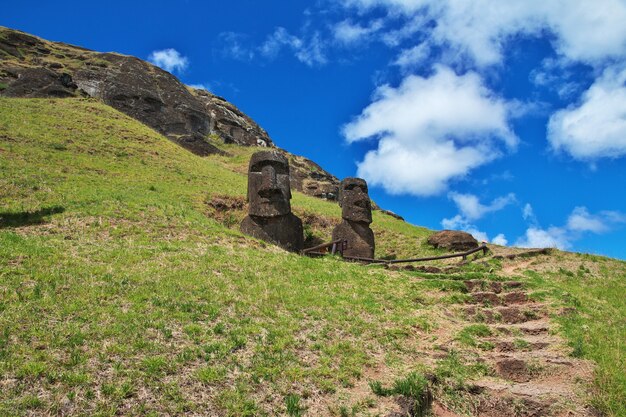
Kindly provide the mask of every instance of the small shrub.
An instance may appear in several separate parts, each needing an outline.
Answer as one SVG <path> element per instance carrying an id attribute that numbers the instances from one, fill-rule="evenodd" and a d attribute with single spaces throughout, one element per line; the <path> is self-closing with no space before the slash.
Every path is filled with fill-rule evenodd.
<path id="1" fill-rule="evenodd" d="M 378 396 L 385 396 L 390 395 L 390 394 L 389 390 L 385 389 L 380 381 L 369 381 L 369 386 L 374 394 Z"/>
<path id="2" fill-rule="evenodd" d="M 526 341 L 526 340 L 518 338 L 513 342 L 515 348 L 521 350 L 528 349 L 530 346 L 529 342 Z"/>
<path id="3" fill-rule="evenodd" d="M 145 358 L 142 362 L 142 367 L 145 373 L 152 376 L 157 376 L 165 372 L 168 368 L 168 363 L 164 357 L 160 357 L 151 357 Z"/>
<path id="4" fill-rule="evenodd" d="M 290 394 L 285 397 L 285 403 L 287 410 L 288 415 L 292 417 L 301 417 L 306 408 L 303 407 L 300 403 L 300 396 L 294 394 Z"/>
<path id="5" fill-rule="evenodd" d="M 411 416 L 426 416 L 429 409 L 432 399 L 428 382 L 425 376 L 417 372 L 412 372 L 404 378 L 396 380 L 391 388 L 386 388 L 378 381 L 371 381 L 369 385 L 375 395 L 379 396 L 400 395 L 412 401 L 412 405 Z"/>
<path id="6" fill-rule="evenodd" d="M 310 241 L 314 238 L 314 234 L 311 225 L 305 223 L 303 226 L 304 241 Z"/>
<path id="7" fill-rule="evenodd" d="M 468 346 L 485 348 L 484 343 L 478 342 L 475 337 L 484 337 L 491 336 L 492 333 L 489 327 L 483 324 L 474 324 L 466 327 L 460 331 L 456 338 L 460 343 Z M 493 345 L 490 346 L 493 348 Z"/>
<path id="8" fill-rule="evenodd" d="M 26 395 L 21 401 L 22 406 L 27 409 L 36 409 L 43 408 L 44 404 L 44 403 L 41 399 L 36 396 L 32 395 Z"/>
<path id="9" fill-rule="evenodd" d="M 63 151 L 67 150 L 67 146 L 65 144 L 61 143 L 54 143 L 50 145 L 51 148 L 58 151 Z"/>
<path id="10" fill-rule="evenodd" d="M 582 338 L 578 336 L 572 343 L 571 341 L 571 345 L 573 349 L 570 355 L 576 358 L 582 358 L 584 355 L 584 343 Z"/>
<path id="11" fill-rule="evenodd" d="M 206 385 L 217 383 L 223 380 L 226 376 L 226 369 L 221 367 L 206 366 L 201 368 L 196 372 L 196 376 L 199 381 Z"/>

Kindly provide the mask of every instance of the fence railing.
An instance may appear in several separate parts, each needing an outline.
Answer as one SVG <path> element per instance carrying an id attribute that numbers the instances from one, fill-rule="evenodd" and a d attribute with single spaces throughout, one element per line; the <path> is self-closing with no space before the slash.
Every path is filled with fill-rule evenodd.
<path id="1" fill-rule="evenodd" d="M 343 259 L 350 261 L 354 261 L 367 263 L 384 264 L 388 265 L 393 264 L 419 262 L 447 259 L 458 257 L 462 257 L 465 261 L 469 255 L 482 251 L 485 256 L 489 250 L 485 243 L 476 248 L 463 252 L 437 256 L 418 258 L 400 259 L 390 260 L 348 256 L 344 256 L 344 252 L 348 245 L 348 240 L 337 240 L 332 242 L 326 243 L 302 250 L 302 255 L 313 256 L 323 256 L 327 254 L 334 254 L 339 253 Z"/>

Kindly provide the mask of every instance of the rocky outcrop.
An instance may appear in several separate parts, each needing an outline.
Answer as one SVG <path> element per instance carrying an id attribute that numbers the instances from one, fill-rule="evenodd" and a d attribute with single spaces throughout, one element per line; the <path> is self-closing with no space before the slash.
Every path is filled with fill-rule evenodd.
<path id="1" fill-rule="evenodd" d="M 217 135 L 224 143 L 231 144 L 236 144 L 244 146 L 256 146 L 269 147 L 273 145 L 272 141 L 266 131 L 262 128 L 230 102 L 205 90 L 191 88 L 192 93 L 203 105 L 206 113 L 211 117 L 211 132 Z"/>
<path id="2" fill-rule="evenodd" d="M 467 251 L 478 247 L 478 241 L 470 234 L 462 231 L 445 230 L 432 234 L 428 239 L 428 243 L 434 247 L 455 251 Z"/>
<path id="3" fill-rule="evenodd" d="M 206 140 L 211 132 L 212 119 L 206 112 L 201 102 L 181 83 L 173 75 L 138 58 L 109 53 L 97 55 L 105 66 L 101 67 L 88 66 L 77 71 L 73 77 L 79 88 L 91 97 L 96 97 L 115 108 L 153 128 L 180 145 L 198 155 L 206 155 L 220 151 Z"/>
<path id="4" fill-rule="evenodd" d="M 340 181 L 336 177 L 325 171 L 316 163 L 306 158 L 290 154 L 291 178 L 290 176 L 291 187 L 297 190 L 316 197 L 334 201 L 338 199 L 338 194 Z"/>
<path id="5" fill-rule="evenodd" d="M 0 27 L 0 96 L 15 97 L 94 97 L 149 126 L 181 146 L 200 156 L 221 152 L 214 144 L 213 140 L 218 139 L 225 143 L 246 146 L 275 147 L 267 132 L 230 102 L 205 90 L 194 89 L 183 84 L 173 75 L 149 63 L 134 57 L 113 53 L 101 53 L 64 43 L 47 41 L 28 34 L 6 28 Z M 291 188 L 321 198 L 336 199 L 339 180 L 308 159 L 287 154 L 291 164 Z"/>
<path id="6" fill-rule="evenodd" d="M 202 102 L 171 74 L 135 57 L 111 53 L 100 53 L 65 44 L 50 42 L 19 32 L 7 29 L 0 29 L 0 50 L 4 55 L 0 65 L 0 81 L 4 86 L 0 94 L 11 97 L 59 97 L 86 96 L 102 99 L 105 103 L 153 128 L 175 142 L 196 154 L 203 156 L 220 151 L 206 139 L 211 132 L 211 118 L 207 113 Z"/>

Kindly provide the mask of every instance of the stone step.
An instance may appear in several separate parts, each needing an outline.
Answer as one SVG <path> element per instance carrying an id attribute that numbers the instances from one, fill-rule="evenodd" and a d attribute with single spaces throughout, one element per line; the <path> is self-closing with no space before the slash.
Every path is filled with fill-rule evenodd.
<path id="1" fill-rule="evenodd" d="M 509 335 L 516 333 L 527 335 L 544 335 L 549 333 L 550 329 L 548 321 L 545 319 L 541 319 L 537 320 L 529 321 L 522 323 L 495 327 L 496 330 L 502 334 Z"/>
<path id="2" fill-rule="evenodd" d="M 488 363 L 492 363 L 495 374 L 501 378 L 519 383 L 533 381 L 540 381 L 553 378 L 557 376 L 562 377 L 568 380 L 573 380 L 578 377 L 582 377 L 587 374 L 589 367 L 587 362 L 568 357 L 562 353 L 545 350 L 534 351 L 491 352 L 486 354 L 482 359 Z"/>
<path id="3" fill-rule="evenodd" d="M 550 345 L 549 343 L 545 342 L 529 342 L 525 341 L 521 342 L 509 341 L 487 340 L 493 343 L 497 352 L 504 352 L 527 351 L 535 351 L 544 349 Z"/>
<path id="4" fill-rule="evenodd" d="M 477 407 L 478 415 L 492 417 L 515 416 L 527 417 L 564 416 L 595 416 L 594 411 L 586 407 L 576 395 L 577 388 L 573 381 L 563 380 L 557 380 L 541 382 L 507 382 L 492 378 L 485 378 L 473 382 L 474 389 L 480 393 L 477 397 Z"/>
<path id="5" fill-rule="evenodd" d="M 528 303 L 529 299 L 527 293 L 524 291 L 517 291 L 499 294 L 492 291 L 478 291 L 470 293 L 471 296 L 470 303 L 494 306 L 501 305 L 521 304 Z"/>
<path id="6" fill-rule="evenodd" d="M 483 292 L 487 291 L 492 292 L 498 294 L 504 291 L 508 291 L 513 289 L 522 288 L 523 284 L 517 281 L 491 281 L 476 279 L 472 280 L 468 280 L 464 281 L 466 287 L 468 292 Z"/>
<path id="7" fill-rule="evenodd" d="M 501 323 L 512 324 L 521 323 L 547 316 L 542 304 L 538 305 L 526 305 L 510 306 L 490 308 L 485 308 L 475 305 L 464 307 L 462 310 L 469 319 L 479 322 L 490 323 Z"/>

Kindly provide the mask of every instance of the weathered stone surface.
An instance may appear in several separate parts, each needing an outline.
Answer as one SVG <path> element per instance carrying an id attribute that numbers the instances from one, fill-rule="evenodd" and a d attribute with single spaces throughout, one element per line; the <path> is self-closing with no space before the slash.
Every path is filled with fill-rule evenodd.
<path id="1" fill-rule="evenodd" d="M 242 112 L 234 105 L 223 98 L 202 89 L 191 89 L 192 93 L 202 104 L 206 112 L 211 118 L 210 132 L 220 137 L 223 142 L 229 144 L 236 144 L 244 146 L 256 146 L 269 147 L 273 146 L 272 140 L 264 129 L 262 128 L 248 116 Z"/>
<path id="2" fill-rule="evenodd" d="M 15 57 L 22 58 L 23 56 L 23 51 L 20 51 L 20 47 L 26 47 L 38 50 L 44 53 L 49 52 L 42 41 L 36 37 L 22 32 L 11 30 L 5 30 L 0 38 L 0 50 Z"/>
<path id="3" fill-rule="evenodd" d="M 389 210 L 381 209 L 379 209 L 381 212 L 399 220 L 404 221 L 406 220 L 401 216 Z"/>
<path id="4" fill-rule="evenodd" d="M 306 194 L 333 201 L 337 200 L 339 191 L 339 180 L 334 176 L 325 171 L 316 163 L 306 158 L 292 155 L 290 158 L 290 176 L 291 187 Z"/>
<path id="5" fill-rule="evenodd" d="M 345 256 L 369 258 L 373 258 L 375 251 L 375 241 L 374 234 L 368 224 L 344 220 L 334 228 L 332 235 L 332 240 L 347 240 L 348 244 L 347 248 L 344 252 Z"/>
<path id="6" fill-rule="evenodd" d="M 220 151 L 205 140 L 211 132 L 211 118 L 207 113 L 202 103 L 181 83 L 173 75 L 138 58 L 109 53 L 98 54 L 106 67 L 86 66 L 75 73 L 74 79 L 78 86 L 90 96 L 100 98 L 106 103 L 153 128 L 194 153 L 203 156 Z"/>
<path id="7" fill-rule="evenodd" d="M 290 203 L 291 195 L 289 179 L 289 164 L 287 158 L 275 150 L 258 152 L 252 155 L 249 165 L 248 178 L 248 190 L 247 194 L 249 205 L 249 214 L 242 222 L 240 227 L 241 231 L 254 237 L 274 243 L 289 251 L 300 251 L 303 246 L 303 228 L 301 220 L 291 213 Z"/>
<path id="8" fill-rule="evenodd" d="M 339 204 L 342 208 L 342 218 L 350 221 L 361 222 L 368 224 L 372 222 L 371 202 L 368 193 L 368 189 L 366 181 L 360 178 L 350 178 L 342 179 L 339 192 Z"/>
<path id="9" fill-rule="evenodd" d="M 285 215 L 291 212 L 290 202 L 291 196 L 289 177 L 289 164 L 287 158 L 275 150 L 255 152 L 250 159 L 248 173 L 248 186 L 247 197 L 250 205 L 249 210 L 250 215 L 263 217 L 273 217 Z"/>
<path id="10" fill-rule="evenodd" d="M 73 81 L 71 75 L 64 73 L 60 74 L 45 68 L 29 68 L 11 67 L 4 70 L 5 78 L 10 80 L 6 87 L 2 92 L 2 96 L 11 97 L 44 98 L 51 97 L 60 98 L 76 96 L 77 85 Z"/>
<path id="11" fill-rule="evenodd" d="M 291 213 L 286 215 L 274 217 L 261 217 L 248 215 L 241 223 L 240 230 L 244 233 L 254 237 L 277 245 L 289 251 L 297 252 L 303 249 L 303 230 L 302 221 L 297 217 Z"/>
<path id="12" fill-rule="evenodd" d="M 342 215 L 343 221 L 334 229 L 332 234 L 333 240 L 348 240 L 348 247 L 344 252 L 344 256 L 370 258 L 374 258 L 375 248 L 375 243 L 374 234 L 369 225 L 372 221 L 371 204 L 366 181 L 359 178 L 345 178 L 341 183 L 339 190 L 339 204 L 342 208 Z"/>
<path id="13" fill-rule="evenodd" d="M 470 234 L 462 231 L 444 230 L 433 234 L 429 237 L 428 242 L 431 245 L 436 248 L 441 248 L 456 251 L 467 251 L 478 247 L 478 243 L 474 237 Z"/>

